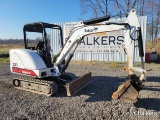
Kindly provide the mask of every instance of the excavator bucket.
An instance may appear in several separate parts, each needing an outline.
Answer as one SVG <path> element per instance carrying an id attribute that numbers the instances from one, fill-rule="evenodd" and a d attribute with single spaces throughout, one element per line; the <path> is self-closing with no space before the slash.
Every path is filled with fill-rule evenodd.
<path id="1" fill-rule="evenodd" d="M 90 72 L 86 74 L 79 78 L 78 78 L 75 80 L 69 83 L 66 83 L 66 86 L 67 96 L 72 96 L 73 95 L 80 90 L 90 83 L 92 80 L 91 76 L 91 72 Z"/>
<path id="2" fill-rule="evenodd" d="M 126 82 L 119 86 L 117 91 L 112 94 L 112 98 L 114 99 L 118 99 L 126 101 L 135 101 L 133 100 L 137 99 L 139 92 L 142 88 L 143 87 L 141 82 L 139 81 L 135 75 L 133 75 L 131 80 L 127 80 Z M 132 79 L 135 78 L 137 79 Z"/>
<path id="3" fill-rule="evenodd" d="M 135 100 L 138 96 L 138 92 L 139 93 L 132 85 L 130 81 L 128 81 L 119 86 L 118 90 L 112 94 L 112 98 L 115 99 L 126 100 L 131 101 Z"/>

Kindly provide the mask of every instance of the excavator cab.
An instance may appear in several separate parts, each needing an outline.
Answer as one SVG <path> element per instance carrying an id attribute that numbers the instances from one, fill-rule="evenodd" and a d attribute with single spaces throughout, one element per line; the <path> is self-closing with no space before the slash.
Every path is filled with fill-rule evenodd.
<path id="1" fill-rule="evenodd" d="M 62 29 L 59 25 L 52 24 L 41 22 L 37 22 L 35 23 L 31 23 L 24 25 L 23 31 L 24 35 L 24 49 L 14 49 L 10 50 L 10 68 L 12 73 L 19 74 L 20 76 L 13 79 L 13 85 L 18 89 L 29 91 L 36 93 L 43 94 L 48 96 L 52 96 L 53 95 L 57 92 L 59 87 L 65 87 L 66 89 L 67 96 L 70 96 L 74 94 L 91 82 L 91 74 L 90 72 L 74 80 L 73 80 L 71 75 L 65 74 L 65 71 L 68 65 L 71 58 L 71 56 L 67 61 L 63 60 L 61 65 L 57 67 L 56 66 L 53 61 L 53 57 L 51 60 L 50 46 L 49 39 L 47 33 L 51 31 L 52 29 L 57 32 L 55 32 L 60 44 L 59 48 L 63 46 L 63 42 Z M 32 35 L 31 37 L 30 34 L 33 35 L 38 34 L 38 38 L 34 40 Z M 55 54 L 54 58 L 58 57 L 58 55 L 56 56 Z M 31 39 L 28 38 L 33 38 Z M 62 69 L 59 68 L 64 68 Z"/>
<path id="2" fill-rule="evenodd" d="M 24 25 L 23 31 L 24 35 L 24 48 L 26 49 L 35 50 L 43 60 L 45 63 L 47 67 L 51 67 L 53 66 L 51 62 L 51 54 L 50 52 L 51 48 L 50 50 L 49 36 L 47 34 L 48 30 L 47 32 L 48 28 L 50 33 L 50 29 L 54 29 L 58 31 L 59 31 L 60 39 L 61 47 L 63 46 L 63 42 L 62 29 L 59 25 L 52 24 L 41 22 L 37 22 L 35 23 L 31 23 Z M 35 39 L 37 40 L 32 40 L 28 38 L 28 32 L 29 34 L 32 33 L 39 33 L 37 38 Z M 39 37 L 40 36 L 42 37 Z"/>

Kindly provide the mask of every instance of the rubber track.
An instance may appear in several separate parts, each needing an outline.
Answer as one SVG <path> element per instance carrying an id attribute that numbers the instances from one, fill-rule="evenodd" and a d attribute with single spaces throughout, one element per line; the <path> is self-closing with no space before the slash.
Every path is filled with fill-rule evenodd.
<path id="1" fill-rule="evenodd" d="M 50 86 L 51 89 L 49 94 L 42 92 L 27 88 L 21 87 L 22 86 L 16 87 L 15 85 L 15 88 L 27 91 L 33 92 L 34 93 L 43 94 L 47 96 L 53 96 L 51 95 L 55 94 L 55 92 L 53 93 L 52 89 L 53 91 L 53 89 L 57 89 L 56 92 L 58 91 L 58 87 L 56 83 L 53 81 L 46 80 L 42 79 L 36 79 L 32 77 L 26 77 L 23 76 L 18 78 L 13 78 L 18 80 L 21 81 L 28 82 L 28 84 L 31 83 L 37 84 L 41 86 Z"/>

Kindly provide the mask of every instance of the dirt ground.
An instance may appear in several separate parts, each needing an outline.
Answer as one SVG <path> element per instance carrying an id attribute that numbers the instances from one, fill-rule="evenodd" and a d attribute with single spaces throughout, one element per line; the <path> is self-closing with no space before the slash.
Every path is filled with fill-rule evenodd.
<path id="1" fill-rule="evenodd" d="M 147 80 L 144 87 L 140 92 L 137 100 L 133 102 L 126 102 L 118 100 L 112 100 L 111 97 L 112 93 L 117 90 L 118 86 L 124 82 L 127 75 L 122 69 L 122 66 L 125 64 L 112 65 L 106 62 L 82 62 L 72 61 L 68 68 L 66 72 L 70 73 L 74 73 L 76 76 L 80 76 L 88 71 L 92 71 L 92 76 L 93 82 L 91 83 L 72 97 L 67 97 L 66 94 L 65 89 L 60 89 L 57 94 L 52 97 L 50 97 L 16 89 L 12 86 L 12 79 L 16 76 L 10 73 L 9 65 L 8 63 L 0 64 L 0 120 L 55 120 L 53 119 L 62 120 L 107 120 L 111 119 L 116 120 L 124 120 L 128 119 L 133 120 L 156 120 L 160 119 L 160 64 L 150 63 L 145 63 L 145 67 L 147 71 Z"/>

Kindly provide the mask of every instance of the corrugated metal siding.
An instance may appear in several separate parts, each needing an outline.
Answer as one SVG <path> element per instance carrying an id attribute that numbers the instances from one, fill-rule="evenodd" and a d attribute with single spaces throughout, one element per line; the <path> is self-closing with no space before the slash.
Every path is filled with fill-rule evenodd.
<path id="1" fill-rule="evenodd" d="M 52 29 L 50 35 L 51 35 L 51 39 L 50 43 L 52 51 L 51 53 L 53 57 L 55 55 L 61 50 L 60 44 L 61 40 L 60 42 L 60 37 L 59 36 L 60 32 L 56 30 Z M 59 25 L 62 27 L 63 34 L 63 38 L 64 40 L 64 36 L 65 32 L 64 34 L 65 30 L 64 32 L 65 23 L 53 23 Z"/>
<path id="2" fill-rule="evenodd" d="M 82 53 L 84 52 L 75 52 L 74 57 L 71 59 L 74 60 L 91 61 L 110 61 L 121 62 L 125 62 L 126 60 L 126 56 L 124 52 L 103 52 L 101 53 L 97 52 L 99 53 L 88 52 Z M 61 50 L 60 45 L 60 41 L 57 41 L 58 37 L 59 36 L 54 36 L 56 35 L 56 31 L 53 31 L 52 29 L 51 34 L 51 47 L 53 51 L 52 56 L 55 55 Z M 143 42 L 144 50 L 144 54 L 145 52 L 146 36 L 146 28 L 147 18 L 146 16 L 142 16 L 138 18 L 141 26 L 142 32 Z M 68 22 L 66 23 L 55 23 L 53 24 L 57 24 L 61 26 L 64 33 L 63 32 L 64 37 L 64 41 L 67 36 L 65 36 L 66 34 L 65 25 L 69 23 L 74 24 L 79 22 Z M 135 44 L 136 48 L 135 46 L 135 62 L 140 62 L 141 60 L 139 56 L 138 58 L 139 54 L 139 53 L 137 45 L 138 42 L 136 40 Z M 120 22 L 124 21 L 123 17 L 122 19 L 112 19 L 109 21 L 107 22 Z M 145 56 L 144 57 L 145 59 Z"/>
<path id="3" fill-rule="evenodd" d="M 121 62 L 125 62 L 126 61 L 125 54 L 126 53 L 119 53 L 121 52 L 116 53 L 112 52 L 113 53 L 75 53 L 74 56 L 73 60 L 89 61 L 110 61 Z"/>

